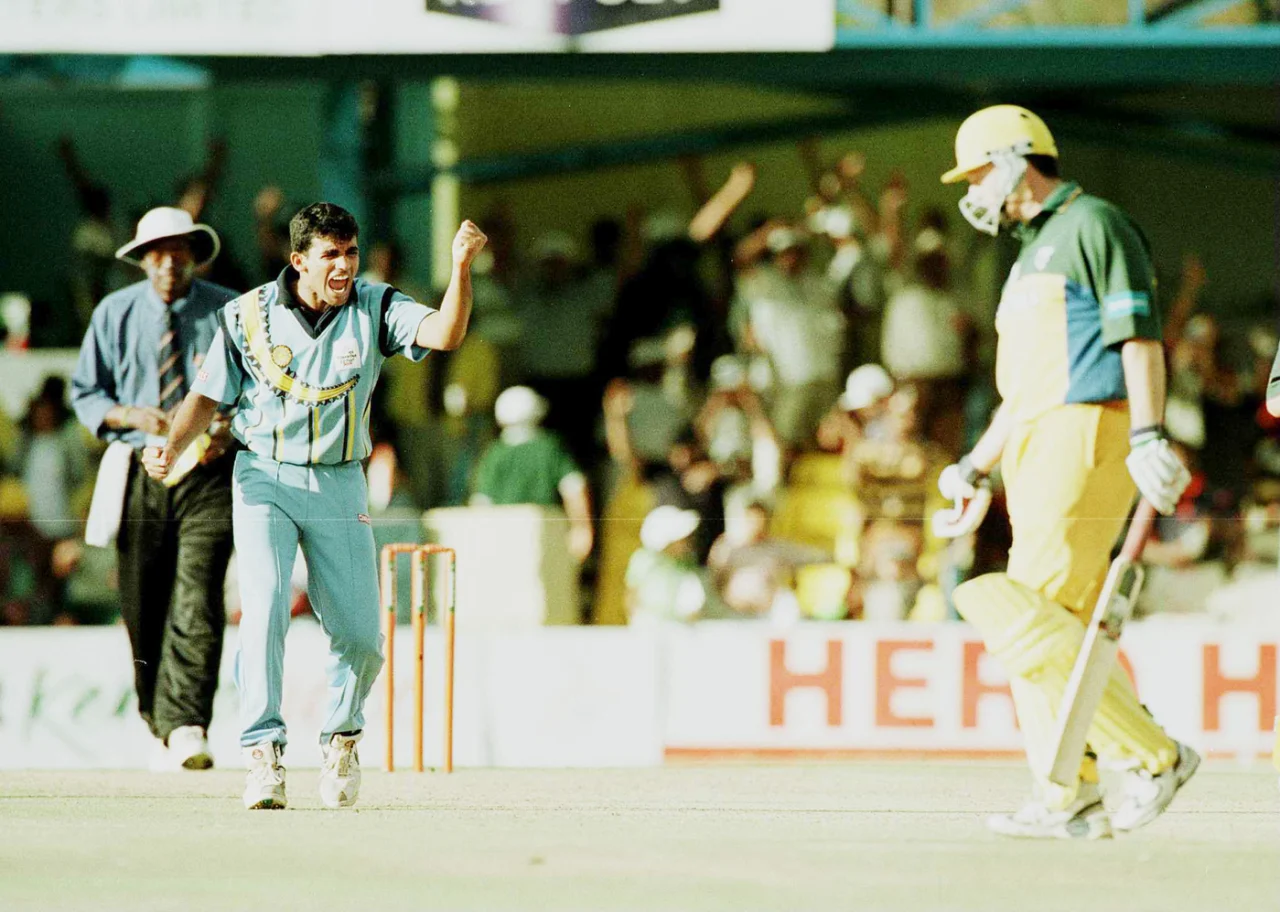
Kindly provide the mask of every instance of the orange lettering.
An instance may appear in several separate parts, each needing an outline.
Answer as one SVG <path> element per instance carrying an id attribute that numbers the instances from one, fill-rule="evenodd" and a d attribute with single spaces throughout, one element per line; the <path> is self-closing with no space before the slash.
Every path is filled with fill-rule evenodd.
<path id="1" fill-rule="evenodd" d="M 928 681 L 922 678 L 903 678 L 896 675 L 892 668 L 893 657 L 897 652 L 907 650 L 921 650 L 932 651 L 933 645 L 930 640 L 910 641 L 881 641 L 877 643 L 876 676 L 876 725 L 886 727 L 932 727 L 935 721 L 930 717 L 901 717 L 892 709 L 892 697 L 898 689 L 918 689 L 927 687 Z"/>
<path id="2" fill-rule="evenodd" d="M 1258 700 L 1259 731 L 1269 731 L 1276 713 L 1277 702 L 1276 685 L 1276 662 L 1277 650 L 1274 644 L 1259 645 L 1258 674 L 1252 678 L 1231 678 L 1222 674 L 1220 666 L 1220 647 L 1216 644 L 1205 644 L 1203 655 L 1203 728 L 1207 731 L 1220 731 L 1220 702 L 1225 695 L 1231 693 L 1246 693 L 1256 695 Z"/>
<path id="3" fill-rule="evenodd" d="M 969 729 L 978 728 L 978 707 L 981 700 L 988 695 L 1001 695 L 1012 703 L 1011 691 L 1007 683 L 996 685 L 988 684 L 982 680 L 979 671 L 981 657 L 986 654 L 984 644 L 979 641 L 966 641 L 963 648 L 962 689 L 962 727 Z"/>
<path id="4" fill-rule="evenodd" d="M 786 641 L 772 640 L 770 644 L 770 725 L 775 727 L 785 725 L 786 696 L 795 688 L 815 688 L 825 692 L 827 704 L 827 724 L 835 728 L 842 724 L 842 690 L 843 676 L 842 641 L 830 640 L 827 644 L 827 665 L 821 672 L 808 674 L 791 672 L 786 666 Z"/>

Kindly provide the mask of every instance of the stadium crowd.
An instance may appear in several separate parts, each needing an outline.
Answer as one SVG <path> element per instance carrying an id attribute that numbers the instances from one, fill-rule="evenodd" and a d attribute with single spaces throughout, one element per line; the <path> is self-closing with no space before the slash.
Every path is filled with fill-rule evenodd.
<path id="1" fill-rule="evenodd" d="M 952 231 L 947 212 L 914 208 L 903 178 L 868 187 L 861 155 L 849 153 L 827 168 L 812 143 L 800 145 L 812 183 L 792 213 L 751 215 L 755 168 L 741 162 L 718 189 L 706 186 L 700 161 L 681 161 L 694 204 L 692 218 L 638 207 L 570 233 L 521 224 L 518 213 L 502 206 L 477 218 L 490 242 L 476 266 L 472 327 L 461 349 L 417 363 L 391 360 L 371 420 L 378 447 L 369 467 L 374 529 L 391 541 L 424 509 L 446 505 L 531 503 L 564 510 L 569 550 L 583 568 L 582 620 L 599 624 L 728 617 L 922 619 L 951 617 L 949 593 L 963 578 L 1004 564 L 1008 524 L 990 520 L 974 535 L 949 541 L 932 536 L 928 519 L 938 508 L 937 475 L 971 446 L 997 404 L 992 375 L 994 289 L 976 279 L 976 234 Z M 1244 568 L 1274 564 L 1274 528 L 1280 524 L 1280 425 L 1261 408 L 1277 338 L 1267 325 L 1218 327 L 1203 266 L 1189 255 L 1163 309 L 1170 368 L 1167 426 L 1195 478 L 1175 516 L 1162 518 L 1146 559 L 1156 569 L 1145 596 L 1146 610 L 1194 610 Z M 68 406 L 65 378 L 50 375 L 21 415 L 0 415 L 0 625 L 106 623 L 116 619 L 113 553 L 81 544 L 100 445 L 77 423 Z M 83 211 L 68 245 L 66 297 L 25 309 L 15 294 L 2 309 L 7 348 L 77 346 L 101 297 L 142 277 L 114 257 L 121 238 L 109 190 L 93 181 L 68 140 L 59 149 Z M 207 277 L 237 291 L 274 278 L 288 258 L 287 203 L 279 189 L 266 186 L 255 200 L 255 236 L 227 238 Z M 171 200 L 199 220 L 217 188 L 226 155 L 216 143 L 202 172 L 181 184 Z M 429 303 L 431 294 L 403 277 L 396 243 L 372 238 L 362 271 Z"/>

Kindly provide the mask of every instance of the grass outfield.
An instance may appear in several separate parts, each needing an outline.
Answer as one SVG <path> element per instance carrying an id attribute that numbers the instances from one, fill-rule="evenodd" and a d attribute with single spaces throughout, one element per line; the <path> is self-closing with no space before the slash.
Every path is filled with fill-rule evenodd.
<path id="1" fill-rule="evenodd" d="M 245 812 L 240 803 L 241 773 L 0 772 L 0 911 L 201 910 L 481 910 L 893 910 L 897 912 L 1080 912 L 1280 908 L 1280 798 L 1274 774 L 1208 766 L 1193 779 L 1165 816 L 1137 835 L 1091 844 L 1007 841 L 984 832 L 981 815 L 1013 808 L 1025 796 L 1025 776 L 1012 764 L 902 763 L 674 766 L 651 770 L 461 771 L 453 775 L 367 772 L 358 810 L 328 811 L 317 802 L 315 769 L 290 772 L 288 812 Z"/>

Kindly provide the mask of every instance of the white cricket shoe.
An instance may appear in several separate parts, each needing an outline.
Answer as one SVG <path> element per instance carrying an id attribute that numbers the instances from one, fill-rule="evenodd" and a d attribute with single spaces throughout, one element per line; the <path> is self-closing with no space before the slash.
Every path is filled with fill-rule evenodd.
<path id="1" fill-rule="evenodd" d="M 287 807 L 285 784 L 285 769 L 280 764 L 280 748 L 276 742 L 262 742 L 242 749 L 248 768 L 243 798 L 246 809 L 283 809 Z"/>
<path id="2" fill-rule="evenodd" d="M 989 829 L 1000 835 L 1019 838 L 1093 840 L 1109 838 L 1113 835 L 1110 818 L 1103 804 L 1101 793 L 1097 784 L 1082 782 L 1075 800 L 1063 810 L 1052 809 L 1038 794 L 1013 814 L 992 815 L 986 822 Z"/>
<path id="3" fill-rule="evenodd" d="M 361 772 L 356 744 L 363 737 L 361 732 L 350 735 L 334 734 L 324 749 L 324 757 L 319 782 L 320 797 L 324 805 L 334 809 L 353 806 L 357 801 L 361 779 Z"/>
<path id="4" fill-rule="evenodd" d="M 1150 823 L 1166 810 L 1176 794 L 1198 769 L 1202 759 L 1192 748 L 1177 742 L 1177 759 L 1173 766 L 1159 774 L 1153 774 L 1145 769 L 1131 770 L 1122 775 L 1122 799 L 1112 814 L 1112 820 L 1116 829 L 1122 832 L 1130 832 Z"/>
<path id="5" fill-rule="evenodd" d="M 173 730 L 168 737 L 168 751 L 170 763 L 179 768 L 190 770 L 204 770 L 212 768 L 213 762 L 205 730 L 198 726 L 183 726 Z"/>

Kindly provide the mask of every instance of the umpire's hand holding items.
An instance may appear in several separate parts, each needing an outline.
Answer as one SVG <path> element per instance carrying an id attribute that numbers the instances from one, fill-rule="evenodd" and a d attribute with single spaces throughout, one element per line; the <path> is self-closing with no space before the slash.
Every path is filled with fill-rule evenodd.
<path id="1" fill-rule="evenodd" d="M 1169 515 L 1173 513 L 1181 496 L 1191 481 L 1191 475 L 1171 446 L 1162 427 L 1156 426 L 1132 431 L 1130 439 L 1131 451 L 1126 460 L 1127 467 L 1141 495 L 1153 505 L 1161 514 Z"/>
<path id="2" fill-rule="evenodd" d="M 162 482 L 168 473 L 171 461 L 166 448 L 158 446 L 147 446 L 143 449 L 142 460 L 149 477 Z"/>

